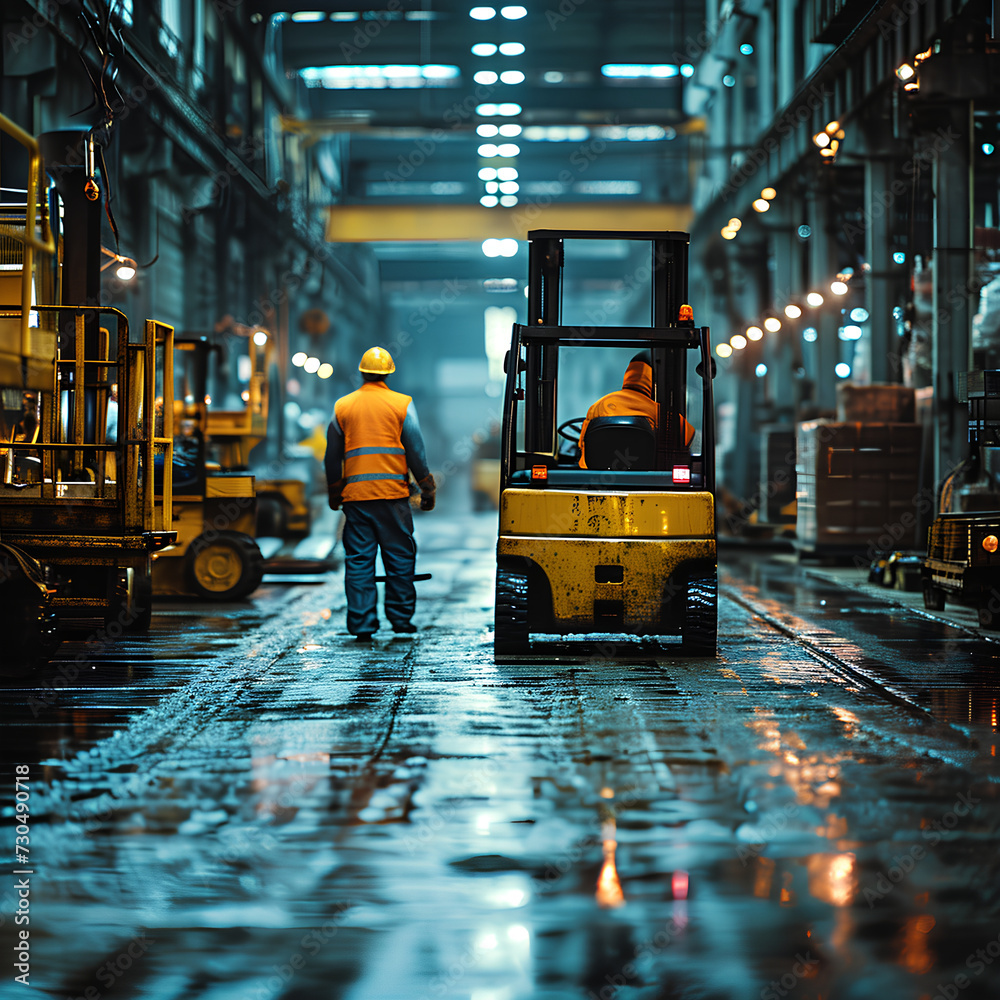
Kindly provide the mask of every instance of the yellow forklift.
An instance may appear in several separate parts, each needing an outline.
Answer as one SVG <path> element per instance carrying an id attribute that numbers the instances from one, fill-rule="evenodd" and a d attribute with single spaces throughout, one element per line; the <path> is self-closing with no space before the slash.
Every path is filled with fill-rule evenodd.
<path id="1" fill-rule="evenodd" d="M 163 410 L 172 412 L 175 434 L 170 476 L 176 543 L 153 556 L 153 589 L 157 596 L 195 596 L 211 600 L 240 600 L 258 588 L 264 573 L 264 559 L 255 539 L 257 506 L 254 477 L 247 472 L 225 469 L 208 455 L 209 442 L 222 445 L 223 457 L 230 456 L 234 440 L 242 440 L 235 431 L 237 414 L 213 411 L 209 408 L 208 368 L 215 349 L 206 337 L 177 338 L 174 343 L 174 381 L 177 397 Z"/>
<path id="2" fill-rule="evenodd" d="M 685 653 L 714 657 L 717 637 L 717 583 L 714 450 L 713 362 L 708 329 L 695 327 L 687 297 L 688 234 L 677 232 L 539 230 L 529 232 L 528 323 L 514 325 L 507 361 L 503 415 L 494 643 L 496 655 L 529 653 L 531 634 L 563 636 L 680 636 Z M 595 326 L 588 320 L 563 326 L 564 251 L 588 240 L 646 241 L 650 246 L 651 326 Z M 582 463 L 580 434 L 590 401 L 618 387 L 639 353 L 651 370 L 651 392 L 658 419 L 632 414 L 605 415 L 586 421 Z M 640 287 L 630 281 L 628 295 Z"/>
<path id="3" fill-rule="evenodd" d="M 121 311 L 82 303 L 100 301 L 100 224 L 104 196 L 95 173 L 93 137 L 87 133 L 49 133 L 37 140 L 0 115 L 0 162 L 5 163 L 4 193 L 24 192 L 24 200 L 3 204 L 0 225 L 0 466 L 0 599 L 6 664 L 38 661 L 54 648 L 54 624 L 91 629 L 95 635 L 112 637 L 149 627 L 151 555 L 172 541 L 170 476 L 157 497 L 153 469 L 159 460 L 169 468 L 172 445 L 170 421 L 159 437 L 154 430 L 154 402 L 157 396 L 172 396 L 172 327 L 147 320 L 141 338 L 134 335 Z M 44 151 L 54 178 L 53 187 L 46 181 Z"/>

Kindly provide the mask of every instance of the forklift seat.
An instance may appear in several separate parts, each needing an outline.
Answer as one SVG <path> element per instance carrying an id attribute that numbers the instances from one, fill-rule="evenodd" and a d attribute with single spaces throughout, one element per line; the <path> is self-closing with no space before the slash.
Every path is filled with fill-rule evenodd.
<path id="1" fill-rule="evenodd" d="M 588 424 L 583 444 L 588 469 L 624 471 L 633 470 L 651 470 L 655 465 L 656 440 L 651 423 L 646 417 L 635 415 L 618 415 L 593 418 Z"/>

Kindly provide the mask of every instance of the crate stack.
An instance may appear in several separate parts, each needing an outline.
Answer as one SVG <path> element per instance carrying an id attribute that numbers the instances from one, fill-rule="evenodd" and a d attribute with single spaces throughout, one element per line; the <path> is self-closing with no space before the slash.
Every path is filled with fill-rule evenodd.
<path id="1" fill-rule="evenodd" d="M 797 428 L 796 484 L 797 496 L 796 538 L 799 549 L 818 554 L 870 556 L 888 547 L 909 548 L 912 544 L 920 489 L 921 425 L 915 421 L 915 390 L 897 385 L 842 385 L 838 387 L 837 420 L 817 420 L 800 423 Z"/>

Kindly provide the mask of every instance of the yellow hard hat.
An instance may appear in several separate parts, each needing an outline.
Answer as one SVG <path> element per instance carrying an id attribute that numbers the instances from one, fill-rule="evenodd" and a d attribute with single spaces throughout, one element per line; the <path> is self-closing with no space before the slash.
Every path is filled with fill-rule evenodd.
<path id="1" fill-rule="evenodd" d="M 358 370 L 364 373 L 386 375 L 393 373 L 396 369 L 393 360 L 388 351 L 380 347 L 372 347 L 363 354 Z"/>

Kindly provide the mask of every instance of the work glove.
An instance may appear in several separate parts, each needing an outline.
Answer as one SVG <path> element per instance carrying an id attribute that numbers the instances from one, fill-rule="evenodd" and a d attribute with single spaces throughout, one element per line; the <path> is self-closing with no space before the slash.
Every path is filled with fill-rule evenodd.
<path id="1" fill-rule="evenodd" d="M 418 482 L 421 492 L 420 504 L 419 505 L 420 510 L 427 511 L 433 510 L 435 505 L 436 485 L 433 476 L 430 474 Z"/>
<path id="2" fill-rule="evenodd" d="M 328 485 L 328 491 L 329 505 L 330 509 L 335 511 L 340 509 L 342 504 L 342 496 L 340 483 Z"/>

